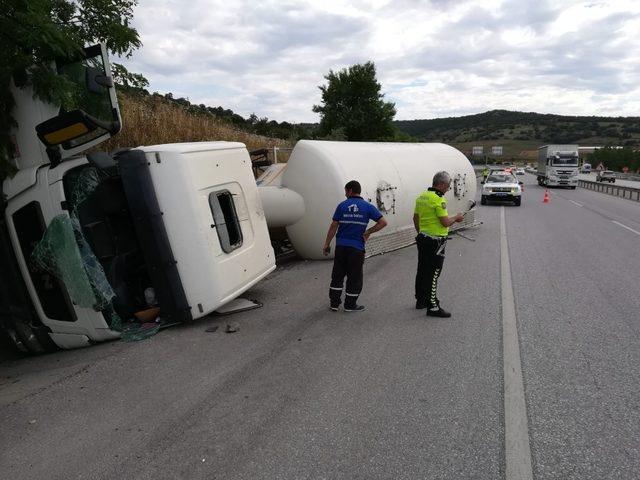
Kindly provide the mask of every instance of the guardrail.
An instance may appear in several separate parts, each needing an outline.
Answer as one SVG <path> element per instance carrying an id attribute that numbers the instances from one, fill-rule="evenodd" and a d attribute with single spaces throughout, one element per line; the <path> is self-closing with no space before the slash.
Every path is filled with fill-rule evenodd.
<path id="1" fill-rule="evenodd" d="M 616 178 L 619 179 L 635 181 L 640 181 L 640 174 L 634 173 L 627 173 L 615 172 Z"/>
<path id="2" fill-rule="evenodd" d="M 578 186 L 591 190 L 631 200 L 640 202 L 640 188 L 626 187 L 613 184 L 606 184 L 598 182 L 583 180 L 578 180 Z"/>

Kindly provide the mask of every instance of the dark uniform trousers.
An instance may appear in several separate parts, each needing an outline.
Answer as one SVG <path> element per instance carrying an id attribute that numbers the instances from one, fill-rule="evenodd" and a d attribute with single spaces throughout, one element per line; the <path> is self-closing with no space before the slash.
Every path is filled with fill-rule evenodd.
<path id="1" fill-rule="evenodd" d="M 429 309 L 434 309 L 438 308 L 440 303 L 437 297 L 437 287 L 438 279 L 442 270 L 445 253 L 444 251 L 447 237 L 435 238 L 419 234 L 416 238 L 416 243 L 418 250 L 418 265 L 415 283 L 415 296 L 418 304 L 427 305 Z"/>
<path id="2" fill-rule="evenodd" d="M 352 247 L 336 246 L 329 294 L 331 307 L 338 307 L 341 303 L 344 278 L 346 276 L 345 308 L 355 307 L 358 297 L 361 292 L 363 284 L 363 267 L 365 252 Z"/>

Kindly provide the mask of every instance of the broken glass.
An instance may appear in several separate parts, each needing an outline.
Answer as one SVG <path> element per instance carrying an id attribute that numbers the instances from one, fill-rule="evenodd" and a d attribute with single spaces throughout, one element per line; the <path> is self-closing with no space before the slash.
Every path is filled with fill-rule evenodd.
<path id="1" fill-rule="evenodd" d="M 53 275 L 58 278 L 65 284 L 72 300 L 76 305 L 101 311 L 111 307 L 111 299 L 116 295 L 107 280 L 103 269 L 84 238 L 77 219 L 64 215 L 57 215 L 50 223 L 43 237 L 34 250 L 31 258 L 36 267 Z"/>
<path id="2" fill-rule="evenodd" d="M 71 212 L 76 212 L 80 204 L 82 204 L 97 188 L 100 184 L 108 175 L 94 167 L 87 167 L 80 170 L 73 181 L 73 185 L 69 197 L 69 206 Z"/>

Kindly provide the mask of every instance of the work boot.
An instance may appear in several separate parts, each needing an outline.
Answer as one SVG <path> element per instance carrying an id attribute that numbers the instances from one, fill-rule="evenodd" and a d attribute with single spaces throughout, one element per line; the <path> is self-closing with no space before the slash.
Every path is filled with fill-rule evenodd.
<path id="1" fill-rule="evenodd" d="M 452 314 L 439 307 L 435 309 L 428 309 L 426 313 L 427 316 L 437 317 L 444 318 L 448 318 L 452 316 L 450 315 Z"/>
<path id="2" fill-rule="evenodd" d="M 362 305 L 353 305 L 355 306 L 346 307 L 344 308 L 345 312 L 360 312 L 365 310 L 365 307 Z"/>

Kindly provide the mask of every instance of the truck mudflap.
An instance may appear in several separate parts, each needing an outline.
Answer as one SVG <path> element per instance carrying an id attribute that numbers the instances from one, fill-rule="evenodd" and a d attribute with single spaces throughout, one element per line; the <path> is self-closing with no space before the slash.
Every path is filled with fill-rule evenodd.
<path id="1" fill-rule="evenodd" d="M 1 181 L 0 183 L 0 330 L 10 341 L 16 350 L 28 353 L 41 353 L 56 350 L 56 346 L 49 336 L 50 329 L 43 324 L 38 317 L 17 264 L 15 254 L 10 239 L 5 217 L 5 206 Z"/>
<path id="2" fill-rule="evenodd" d="M 119 172 L 127 201 L 134 223 L 135 231 L 147 265 L 149 274 L 160 308 L 163 325 L 192 320 L 191 308 L 188 303 L 168 238 L 163 219 L 163 214 L 160 210 L 145 153 L 139 150 L 128 150 L 114 155 L 119 167 Z"/>

